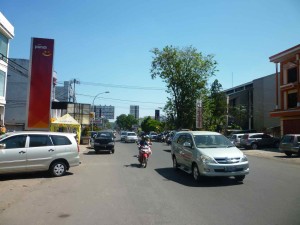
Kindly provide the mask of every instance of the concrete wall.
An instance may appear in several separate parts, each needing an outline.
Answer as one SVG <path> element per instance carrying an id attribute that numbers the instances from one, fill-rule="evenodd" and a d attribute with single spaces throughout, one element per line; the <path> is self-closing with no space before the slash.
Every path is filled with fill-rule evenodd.
<path id="1" fill-rule="evenodd" d="M 279 118 L 273 118 L 269 116 L 270 111 L 274 110 L 276 102 L 276 97 L 275 93 L 276 85 L 275 74 L 274 74 L 267 76 L 254 80 L 253 81 L 253 117 L 254 129 L 258 130 L 262 130 L 265 128 L 276 127 L 280 126 L 280 122 Z"/>

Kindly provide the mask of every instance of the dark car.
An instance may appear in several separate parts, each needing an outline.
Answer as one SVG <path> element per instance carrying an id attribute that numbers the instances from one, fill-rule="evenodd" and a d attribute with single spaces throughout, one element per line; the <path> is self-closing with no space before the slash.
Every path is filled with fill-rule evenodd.
<path id="1" fill-rule="evenodd" d="M 253 149 L 257 149 L 260 147 L 273 147 L 277 148 L 279 147 L 280 139 L 267 134 L 261 133 L 248 133 L 250 134 L 245 134 L 241 137 L 240 142 L 240 147 L 243 147 L 247 149 L 251 148 Z"/>
<path id="2" fill-rule="evenodd" d="M 157 135 L 157 141 L 160 142 L 165 142 L 166 135 L 163 133 L 161 133 Z"/>
<path id="3" fill-rule="evenodd" d="M 279 148 L 280 151 L 285 153 L 287 156 L 291 156 L 293 154 L 298 154 L 296 155 L 300 156 L 300 134 L 287 134 L 285 135 L 284 135 L 280 143 Z"/>
<path id="4" fill-rule="evenodd" d="M 114 137 L 113 132 L 107 131 L 101 131 L 97 133 L 97 135 L 94 140 L 94 149 L 97 154 L 100 150 L 107 151 L 108 151 L 113 154 L 115 150 L 115 141 Z"/>

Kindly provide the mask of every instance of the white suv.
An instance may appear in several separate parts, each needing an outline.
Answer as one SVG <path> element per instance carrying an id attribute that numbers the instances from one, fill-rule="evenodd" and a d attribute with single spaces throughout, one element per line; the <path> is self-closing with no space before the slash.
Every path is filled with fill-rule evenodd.
<path id="1" fill-rule="evenodd" d="M 23 131 L 8 133 L 0 136 L 0 174 L 24 172 L 45 171 L 49 171 L 52 176 L 58 177 L 64 175 L 69 168 L 80 164 L 79 153 L 79 147 L 74 134 L 70 133 L 47 132 L 33 131 Z"/>
<path id="2" fill-rule="evenodd" d="M 199 180 L 203 176 L 213 176 L 217 177 L 222 176 L 228 177 L 233 176 L 237 181 L 241 182 L 249 172 L 249 164 L 246 156 L 224 136 L 217 132 L 201 131 L 185 131 L 176 133 L 173 139 L 171 149 L 172 158 L 173 162 L 173 166 L 175 169 L 179 168 L 188 173 L 192 173 L 195 180 Z"/>

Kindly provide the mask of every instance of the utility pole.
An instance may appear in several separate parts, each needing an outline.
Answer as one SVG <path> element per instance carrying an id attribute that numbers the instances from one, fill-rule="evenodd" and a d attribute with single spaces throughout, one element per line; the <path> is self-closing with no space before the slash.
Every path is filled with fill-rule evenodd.
<path id="1" fill-rule="evenodd" d="M 70 82 L 73 83 L 73 104 L 74 110 L 73 108 L 74 112 L 73 110 L 74 115 L 74 119 L 76 119 L 76 109 L 75 111 L 76 107 L 75 103 L 76 101 L 76 95 L 75 88 L 76 86 L 74 85 L 79 84 L 81 83 L 77 80 L 75 79 L 72 79 L 74 80 Z"/>

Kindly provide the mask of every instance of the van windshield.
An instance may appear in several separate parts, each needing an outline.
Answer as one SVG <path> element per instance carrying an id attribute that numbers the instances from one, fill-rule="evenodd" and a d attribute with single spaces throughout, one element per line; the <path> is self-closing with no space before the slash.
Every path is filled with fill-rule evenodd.
<path id="1" fill-rule="evenodd" d="M 222 135 L 194 135 L 194 139 L 196 147 L 201 148 L 221 148 L 230 147 L 234 147 L 234 146 L 230 141 L 229 139 Z"/>

